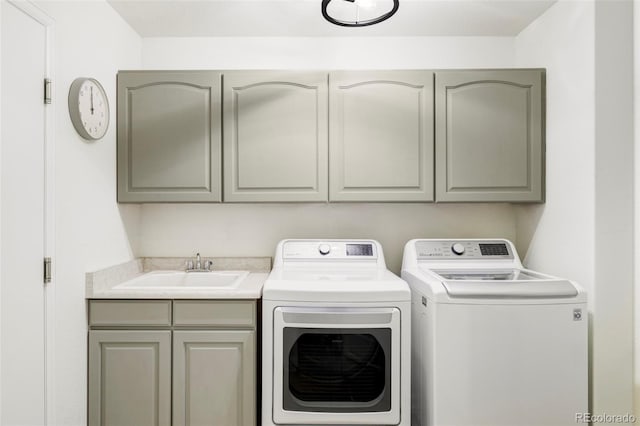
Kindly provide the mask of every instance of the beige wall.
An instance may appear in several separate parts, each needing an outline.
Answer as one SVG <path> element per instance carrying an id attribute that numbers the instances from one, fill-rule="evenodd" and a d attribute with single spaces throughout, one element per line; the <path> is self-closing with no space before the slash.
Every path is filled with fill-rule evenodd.
<path id="1" fill-rule="evenodd" d="M 595 133 L 594 121 L 595 109 L 594 86 L 594 3 L 590 1 L 562 1 L 553 6 L 515 38 L 516 67 L 547 67 L 546 132 L 546 204 L 517 207 L 517 248 L 529 267 L 576 280 L 592 295 L 594 286 L 595 169 Z"/>
<path id="2" fill-rule="evenodd" d="M 209 204 L 189 205 L 150 204 L 142 206 L 139 229 L 139 256 L 192 256 L 197 251 L 208 256 L 273 256 L 277 242 L 285 238 L 371 238 L 379 240 L 383 247 L 388 267 L 399 274 L 404 245 L 409 239 L 424 237 L 494 237 L 515 239 L 515 223 L 512 206 L 505 204 L 437 204 L 310 204 L 292 204 Z"/>
<path id="3" fill-rule="evenodd" d="M 513 65 L 514 37 L 232 37 L 198 38 L 176 37 L 172 38 L 144 38 L 142 57 L 144 69 L 248 69 L 404 69 L 508 67 Z"/>
<path id="4" fill-rule="evenodd" d="M 634 92 L 635 154 L 634 158 L 635 170 L 635 242 L 635 250 L 634 254 L 635 272 L 635 291 L 634 304 L 635 322 L 634 320 L 635 332 L 634 338 L 635 342 L 634 349 L 635 354 L 634 361 L 635 372 L 634 379 L 634 408 L 636 417 L 640 420 L 640 285 L 637 284 L 640 282 L 640 8 L 635 5 L 634 10 Z"/>
<path id="5" fill-rule="evenodd" d="M 595 128 L 595 281 L 593 335 L 593 413 L 631 413 L 633 409 L 633 232 L 633 154 L 633 0 L 619 0 L 615 1 L 595 1 L 595 97 L 596 101 Z"/>

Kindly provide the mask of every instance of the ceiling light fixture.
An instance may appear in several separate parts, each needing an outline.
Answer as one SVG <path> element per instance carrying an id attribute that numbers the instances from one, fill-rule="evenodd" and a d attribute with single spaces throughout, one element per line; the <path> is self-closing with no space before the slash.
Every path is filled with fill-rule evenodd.
<path id="1" fill-rule="evenodd" d="M 382 22 L 394 15 L 397 11 L 399 7 L 399 0 L 388 0 L 384 1 L 380 0 L 322 0 L 322 14 L 325 19 L 333 24 L 346 27 L 360 27 L 372 25 Z"/>

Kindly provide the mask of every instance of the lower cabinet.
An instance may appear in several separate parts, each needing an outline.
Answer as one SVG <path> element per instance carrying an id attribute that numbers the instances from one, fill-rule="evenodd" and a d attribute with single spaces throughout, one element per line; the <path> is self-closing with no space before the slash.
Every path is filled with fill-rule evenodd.
<path id="1" fill-rule="evenodd" d="M 88 426 L 247 426 L 256 424 L 256 366 L 256 301 L 166 301 L 133 301 L 90 300 L 89 305 L 89 329 Z"/>
<path id="2" fill-rule="evenodd" d="M 173 426 L 202 425 L 254 425 L 256 416 L 253 402 L 256 385 L 254 369 L 255 331 L 175 331 L 173 341 Z"/>
<path id="3" fill-rule="evenodd" d="M 150 425 L 169 426 L 171 422 L 171 330 L 155 331 L 101 330 L 89 332 L 89 425 L 138 426 Z"/>

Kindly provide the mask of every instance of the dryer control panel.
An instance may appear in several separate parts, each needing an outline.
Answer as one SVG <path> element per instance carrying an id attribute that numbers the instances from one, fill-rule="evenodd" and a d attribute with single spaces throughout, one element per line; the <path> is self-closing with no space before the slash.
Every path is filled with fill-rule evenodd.
<path id="1" fill-rule="evenodd" d="M 465 259 L 463 260 L 476 259 L 483 260 L 510 259 L 514 258 L 510 244 L 504 240 L 421 240 L 416 242 L 416 250 L 418 258 L 422 260 L 431 259 L 444 259 L 448 260 Z"/>
<path id="2" fill-rule="evenodd" d="M 283 258 L 290 260 L 296 259 L 307 260 L 376 260 L 378 257 L 378 244 L 373 241 L 362 240 L 344 241 L 333 241 L 311 240 L 307 241 L 299 240 L 290 240 L 283 243 Z"/>

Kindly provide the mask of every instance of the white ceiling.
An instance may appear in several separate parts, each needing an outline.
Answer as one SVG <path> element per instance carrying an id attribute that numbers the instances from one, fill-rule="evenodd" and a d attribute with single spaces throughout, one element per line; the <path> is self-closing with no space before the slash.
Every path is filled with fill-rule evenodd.
<path id="1" fill-rule="evenodd" d="M 550 7 L 557 0 L 400 0 L 399 12 L 387 21 L 369 27 L 345 28 L 333 25 L 322 19 L 320 0 L 107 0 L 111 5 L 142 37 L 180 37 L 269 36 L 292 37 L 317 36 L 512 36 L 516 35 Z"/>

